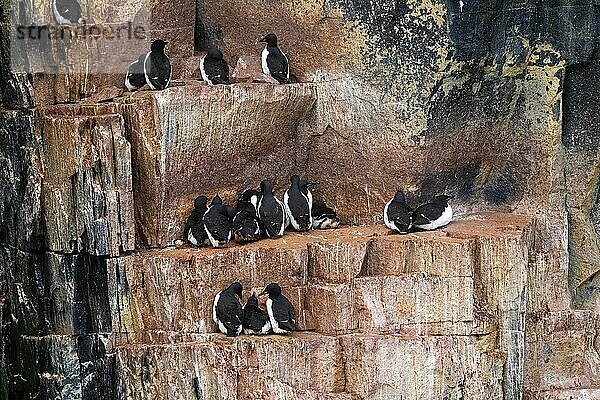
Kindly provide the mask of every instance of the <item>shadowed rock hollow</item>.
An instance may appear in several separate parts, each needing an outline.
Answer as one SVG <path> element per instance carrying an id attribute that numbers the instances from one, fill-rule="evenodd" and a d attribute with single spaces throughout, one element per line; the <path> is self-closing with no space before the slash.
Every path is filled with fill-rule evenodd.
<path id="1" fill-rule="evenodd" d="M 0 399 L 346 399 L 599 399 L 600 228 L 599 7 L 593 0 L 506 3 L 491 1 L 197 0 L 133 2 L 89 1 L 82 4 L 87 21 L 110 30 L 79 47 L 76 41 L 52 41 L 40 46 L 11 37 L 15 26 L 52 23 L 51 9 L 46 3 L 0 1 L 0 75 L 2 102 L 0 125 Z M 314 193 L 336 209 L 347 227 L 328 232 L 317 231 L 225 249 L 173 249 L 194 200 L 200 193 L 232 201 L 242 187 L 257 187 L 262 178 L 270 178 L 280 195 L 294 172 L 316 183 Z M 210 308 L 214 294 L 234 279 L 242 281 L 246 295 L 278 280 L 298 311 L 301 332 L 287 337 L 227 338 L 214 333 Z M 232 69 L 240 57 L 253 63 L 261 50 L 255 40 L 273 30 L 292 64 L 293 85 L 250 83 L 211 87 L 193 80 L 199 58 L 209 46 L 219 45 Z M 414 205 L 438 193 L 454 194 L 458 220 L 439 231 L 391 237 L 381 225 L 382 207 L 400 186 Z M 122 93 L 123 73 L 136 54 L 156 37 L 168 38 L 176 82 L 163 92 Z M 148 29 L 141 43 L 111 40 L 108 35 L 131 22 Z M 57 69 L 24 73 L 10 67 L 38 65 L 46 59 Z"/>

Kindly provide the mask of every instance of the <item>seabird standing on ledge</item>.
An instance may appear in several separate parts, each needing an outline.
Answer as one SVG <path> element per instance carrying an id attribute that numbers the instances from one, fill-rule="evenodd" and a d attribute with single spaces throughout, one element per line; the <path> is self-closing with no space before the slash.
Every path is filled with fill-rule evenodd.
<path id="1" fill-rule="evenodd" d="M 218 195 L 213 198 L 210 206 L 204 215 L 204 223 L 205 231 L 212 246 L 216 248 L 228 243 L 231 239 L 232 235 L 232 220 L 235 215 L 235 210 L 230 206 L 222 206 L 222 200 Z"/>
<path id="2" fill-rule="evenodd" d="M 285 334 L 295 330 L 297 322 L 294 308 L 292 304 L 282 293 L 281 287 L 276 283 L 270 283 L 260 295 L 268 294 L 269 297 L 266 302 L 267 310 L 270 320 L 273 332 L 279 334 Z"/>
<path id="3" fill-rule="evenodd" d="M 283 203 L 275 197 L 271 182 L 267 180 L 263 180 L 261 183 L 261 197 L 258 204 L 258 216 L 263 225 L 263 226 L 268 237 L 278 237 L 283 236 L 287 220 Z"/>
<path id="4" fill-rule="evenodd" d="M 205 56 L 201 60 L 199 66 L 203 80 L 211 85 L 222 84 L 229 84 L 229 68 L 227 63 L 223 58 L 222 52 L 217 48 L 210 48 Z"/>
<path id="5" fill-rule="evenodd" d="M 170 59 L 164 52 L 165 46 L 169 43 L 159 39 L 153 42 L 151 46 L 151 51 L 146 56 L 144 63 L 144 72 L 146 83 L 154 90 L 161 90 L 166 89 L 169 85 L 171 80 L 172 70 Z"/>
<path id="6" fill-rule="evenodd" d="M 238 282 L 233 282 L 228 288 L 216 294 L 213 304 L 213 320 L 221 332 L 231 337 L 239 335 L 242 331 L 242 325 L 243 311 L 240 301 L 242 294 L 242 285 Z"/>
<path id="7" fill-rule="evenodd" d="M 243 309 L 243 320 L 242 322 L 244 334 L 248 335 L 255 334 L 267 334 L 271 329 L 269 314 L 259 307 L 257 298 L 254 293 L 248 298 L 248 299 Z"/>
<path id="8" fill-rule="evenodd" d="M 278 41 L 277 37 L 274 33 L 270 33 L 258 41 L 267 44 L 262 53 L 261 59 L 262 63 L 262 69 L 264 74 L 272 77 L 280 83 L 290 83 L 289 63 L 287 57 L 278 47 Z"/>
<path id="9" fill-rule="evenodd" d="M 184 232 L 184 236 L 188 243 L 194 246 L 203 246 L 208 240 L 208 236 L 206 233 L 204 223 L 204 215 L 207 210 L 207 196 L 198 196 L 194 202 L 194 209 L 187 220 Z"/>
<path id="10" fill-rule="evenodd" d="M 296 231 L 306 231 L 312 229 L 312 194 L 308 188 L 308 184 L 305 181 L 303 187 L 301 187 L 301 181 L 298 175 L 294 175 L 290 178 L 291 182 L 291 186 L 284 194 L 284 199 L 283 201 L 288 218 L 291 224 Z"/>
<path id="11" fill-rule="evenodd" d="M 130 64 L 125 79 L 125 84 L 126 88 L 130 91 L 134 91 L 138 90 L 143 87 L 146 83 L 146 79 L 144 69 L 144 65 L 147 54 L 141 54 L 137 60 Z"/>

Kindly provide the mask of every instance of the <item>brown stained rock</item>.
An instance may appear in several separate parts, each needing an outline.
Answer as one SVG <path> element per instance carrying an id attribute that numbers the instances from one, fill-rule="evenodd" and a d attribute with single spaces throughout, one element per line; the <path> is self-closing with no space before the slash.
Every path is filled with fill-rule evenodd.
<path id="1" fill-rule="evenodd" d="M 128 397 L 135 399 L 155 398 L 168 399 L 288 399 L 292 400 L 325 399 L 337 399 L 325 395 L 343 390 L 344 380 L 340 346 L 336 338 L 306 333 L 287 336 L 243 337 L 231 339 L 221 335 L 209 335 L 197 342 L 162 345 L 130 345 L 117 348 L 117 368 L 121 386 Z M 338 397 L 342 400 L 350 397 Z"/>
<path id="2" fill-rule="evenodd" d="M 396 335 L 372 335 L 354 334 L 340 337 L 340 341 L 346 362 L 346 392 L 353 393 L 364 399 L 380 400 L 395 399 L 417 399 L 468 398 L 503 399 L 502 374 L 504 359 L 501 353 L 490 349 L 483 350 L 478 347 L 477 340 L 470 337 L 430 337 L 406 338 Z"/>
<path id="3" fill-rule="evenodd" d="M 269 336 L 257 338 L 243 337 L 236 341 L 238 352 L 243 356 L 239 358 L 239 379 L 240 399 L 252 399 L 261 398 L 260 393 L 265 394 L 271 392 L 269 399 L 280 399 L 295 398 L 295 392 L 312 391 L 319 393 L 326 393 L 343 391 L 344 387 L 343 363 L 341 351 L 337 338 L 309 333 L 296 333 L 288 336 Z"/>
<path id="4" fill-rule="evenodd" d="M 567 392 L 600 387 L 600 376 L 597 372 L 600 368 L 600 356 L 598 352 L 597 336 L 600 329 L 600 320 L 592 311 L 577 311 L 573 312 L 559 312 L 545 313 L 533 316 L 527 322 L 531 330 L 526 336 L 526 363 L 533 367 L 524 369 L 524 385 L 528 393 L 544 398 L 545 392 L 562 391 Z M 584 396 L 575 398 L 589 398 Z"/>
<path id="5" fill-rule="evenodd" d="M 90 254 L 117 256 L 122 251 L 133 250 L 135 237 L 131 167 L 130 146 L 124 136 L 123 118 L 116 114 L 102 114 L 103 106 L 96 110 L 91 106 L 91 113 L 97 112 L 101 115 L 88 116 L 77 107 L 47 109 L 43 111 L 41 151 L 44 175 L 43 190 L 43 202 L 46 231 L 46 244 L 50 250 L 67 253 L 85 251 Z"/>
<path id="6" fill-rule="evenodd" d="M 567 390 L 554 390 L 539 392 L 534 395 L 532 395 L 525 393 L 523 398 L 526 400 L 571 400 L 575 399 L 580 400 L 595 400 L 600 398 L 600 389 L 591 388 L 593 389 Z"/>
<path id="7" fill-rule="evenodd" d="M 362 275 L 367 276 L 400 275 L 414 273 L 423 273 L 430 276 L 447 277 L 472 277 L 474 272 L 474 264 L 477 258 L 475 241 L 471 239 L 457 239 L 440 236 L 436 237 L 429 234 L 411 234 L 407 235 L 393 235 L 375 238 L 369 243 L 367 256 Z M 461 223 L 453 221 L 452 225 Z"/>
<path id="8" fill-rule="evenodd" d="M 352 282 L 353 279 L 360 274 L 367 252 L 369 246 L 374 234 L 384 231 L 381 229 L 373 228 L 368 230 L 359 228 L 352 230 L 348 230 L 348 236 L 340 240 L 335 240 L 321 241 L 313 243 L 309 246 L 309 278 L 317 282 L 330 283 L 345 283 Z"/>
<path id="9" fill-rule="evenodd" d="M 347 284 L 312 284 L 307 287 L 306 300 L 307 327 L 321 333 L 330 334 L 341 334 L 350 333 L 357 330 L 359 326 L 356 313 L 356 305 L 352 286 Z"/>
<path id="10" fill-rule="evenodd" d="M 279 82 L 273 78 L 264 74 L 262 70 L 260 57 L 243 55 L 239 57 L 231 74 L 231 79 L 232 83 L 239 83 L 246 82 L 279 84 Z"/>
<path id="11" fill-rule="evenodd" d="M 173 345 L 151 346 L 134 345 L 117 348 L 116 364 L 118 384 L 123 394 L 132 399 L 204 399 L 217 398 L 227 400 L 237 400 L 237 372 L 232 363 L 236 354 L 234 346 L 228 345 L 226 341 L 218 346 L 206 341 Z"/>
<path id="12" fill-rule="evenodd" d="M 192 208 L 194 198 L 200 194 L 212 195 L 219 194 L 227 201 L 233 201 L 239 191 L 249 187 L 257 187 L 261 179 L 270 178 L 277 189 L 288 185 L 290 175 L 296 171 L 297 155 L 291 147 L 297 126 L 303 121 L 316 99 L 314 86 L 307 84 L 281 85 L 247 84 L 209 86 L 188 81 L 185 86 L 173 87 L 161 92 L 145 92 L 135 96 L 123 98 L 123 110 L 136 168 L 134 185 L 136 195 L 144 201 L 139 201 L 136 216 L 141 244 L 150 247 L 158 247 L 170 244 L 181 237 L 184 223 Z"/>
<path id="13" fill-rule="evenodd" d="M 89 97 L 84 99 L 81 103 L 88 104 L 100 103 L 102 102 L 111 101 L 115 98 L 120 96 L 124 94 L 124 89 L 113 86 L 102 89 Z"/>
<path id="14" fill-rule="evenodd" d="M 355 317 L 358 322 L 358 328 L 362 331 L 389 332 L 399 332 L 406 325 L 420 333 L 427 332 L 427 324 L 447 324 L 450 332 L 462 334 L 469 334 L 475 323 L 474 312 L 473 277 L 457 277 L 451 278 L 435 277 L 419 274 L 412 274 L 399 277 L 390 276 L 382 277 L 364 277 L 354 279 L 353 296 L 355 311 Z"/>

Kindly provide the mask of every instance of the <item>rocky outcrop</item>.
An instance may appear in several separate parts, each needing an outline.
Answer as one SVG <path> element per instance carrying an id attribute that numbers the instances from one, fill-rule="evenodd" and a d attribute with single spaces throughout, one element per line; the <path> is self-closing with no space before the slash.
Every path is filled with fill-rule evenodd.
<path id="1" fill-rule="evenodd" d="M 222 0 L 135 3 L 91 0 L 84 5 L 90 28 L 103 30 L 91 40 L 14 41 L 14 25 L 51 21 L 47 3 L 0 1 L 0 77 L 3 108 L 0 112 L 0 346 L 0 398 L 101 398 L 382 399 L 417 398 L 590 399 L 598 397 L 598 300 L 600 205 L 598 192 L 597 87 L 598 6 L 592 0 L 506 4 L 486 0 L 401 2 Z M 240 190 L 271 178 L 279 194 L 294 172 L 314 182 L 314 193 L 336 208 L 344 224 L 380 223 L 382 206 L 400 186 L 413 206 L 441 192 L 454 194 L 458 219 L 442 231 L 392 237 L 380 226 L 348 226 L 338 230 L 287 235 L 282 239 L 217 250 L 172 248 L 196 196 L 220 194 L 230 203 Z M 214 333 L 209 310 L 214 293 L 235 278 L 245 284 L 245 295 L 278 280 L 298 310 L 301 332 L 290 336 L 228 339 Z M 122 94 L 123 70 L 156 36 L 168 39 L 175 80 L 166 91 Z M 293 85 L 254 84 L 260 50 L 254 41 L 269 31 L 275 31 L 290 60 Z M 214 87 L 196 82 L 198 60 L 210 44 L 220 46 L 241 84 Z M 109 36 L 131 22 L 148 30 L 141 40 L 115 42 Z M 36 70 L 47 61 L 52 70 Z"/>
<path id="2" fill-rule="evenodd" d="M 136 215 L 141 245 L 145 247 L 160 247 L 173 244 L 182 234 L 182 223 L 193 207 L 193 200 L 200 192 L 209 195 L 219 194 L 229 201 L 234 201 L 241 188 L 257 187 L 262 179 L 271 179 L 277 186 L 288 185 L 289 176 L 295 171 L 298 157 L 294 148 L 297 127 L 301 124 L 316 100 L 315 85 L 305 84 L 276 86 L 269 84 L 243 84 L 232 86 L 211 86 L 190 82 L 186 86 L 174 87 L 159 93 L 143 93 L 122 99 L 128 137 L 132 144 L 132 154 L 135 167 L 134 191 L 138 197 Z"/>

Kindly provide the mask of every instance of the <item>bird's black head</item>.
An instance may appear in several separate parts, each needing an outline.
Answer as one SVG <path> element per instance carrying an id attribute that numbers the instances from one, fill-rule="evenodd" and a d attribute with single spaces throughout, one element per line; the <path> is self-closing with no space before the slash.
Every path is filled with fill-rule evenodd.
<path id="1" fill-rule="evenodd" d="M 241 299 L 243 287 L 241 283 L 239 282 L 234 282 L 226 289 L 224 290 L 227 292 L 235 295 L 237 294 Z"/>
<path id="2" fill-rule="evenodd" d="M 157 39 L 159 40 L 155 40 L 151 45 L 151 51 L 156 52 L 164 52 L 165 46 L 169 43 L 161 39 Z"/>
<path id="3" fill-rule="evenodd" d="M 209 58 L 218 60 L 223 59 L 223 55 L 221 51 L 217 48 L 210 48 L 207 53 L 207 57 Z"/>
<path id="4" fill-rule="evenodd" d="M 272 298 L 281 295 L 282 290 L 280 286 L 276 283 L 271 283 L 266 286 L 264 290 L 260 295 L 268 294 L 270 298 Z"/>
<path id="5" fill-rule="evenodd" d="M 255 294 L 254 293 L 247 299 L 246 306 L 249 306 L 247 305 L 258 307 L 258 300 Z"/>
<path id="6" fill-rule="evenodd" d="M 300 177 L 297 175 L 292 175 L 290 178 L 290 180 L 292 184 L 292 186 L 300 186 Z"/>
<path id="7" fill-rule="evenodd" d="M 394 201 L 400 203 L 405 203 L 405 197 L 402 191 L 400 190 L 398 190 L 395 195 L 394 197 Z"/>
<path id="8" fill-rule="evenodd" d="M 194 204 L 195 209 L 201 209 L 206 208 L 207 200 L 208 200 L 206 196 L 202 195 L 200 196 L 199 196 L 195 199 Z"/>
<path id="9" fill-rule="evenodd" d="M 211 206 L 220 205 L 222 205 L 222 200 L 219 195 L 216 195 L 213 199 L 211 203 Z"/>
<path id="10" fill-rule="evenodd" d="M 268 193 L 272 193 L 273 192 L 273 188 L 272 183 L 268 180 L 263 180 L 260 185 L 261 191 L 263 195 Z"/>
<path id="11" fill-rule="evenodd" d="M 269 33 L 261 39 L 258 42 L 267 43 L 268 46 L 272 47 L 276 47 L 278 43 L 278 41 L 277 36 L 273 33 Z"/>
<path id="12" fill-rule="evenodd" d="M 437 195 L 434 197 L 432 202 L 436 204 L 446 205 L 447 204 L 449 200 L 453 198 L 453 196 L 443 195 Z"/>

